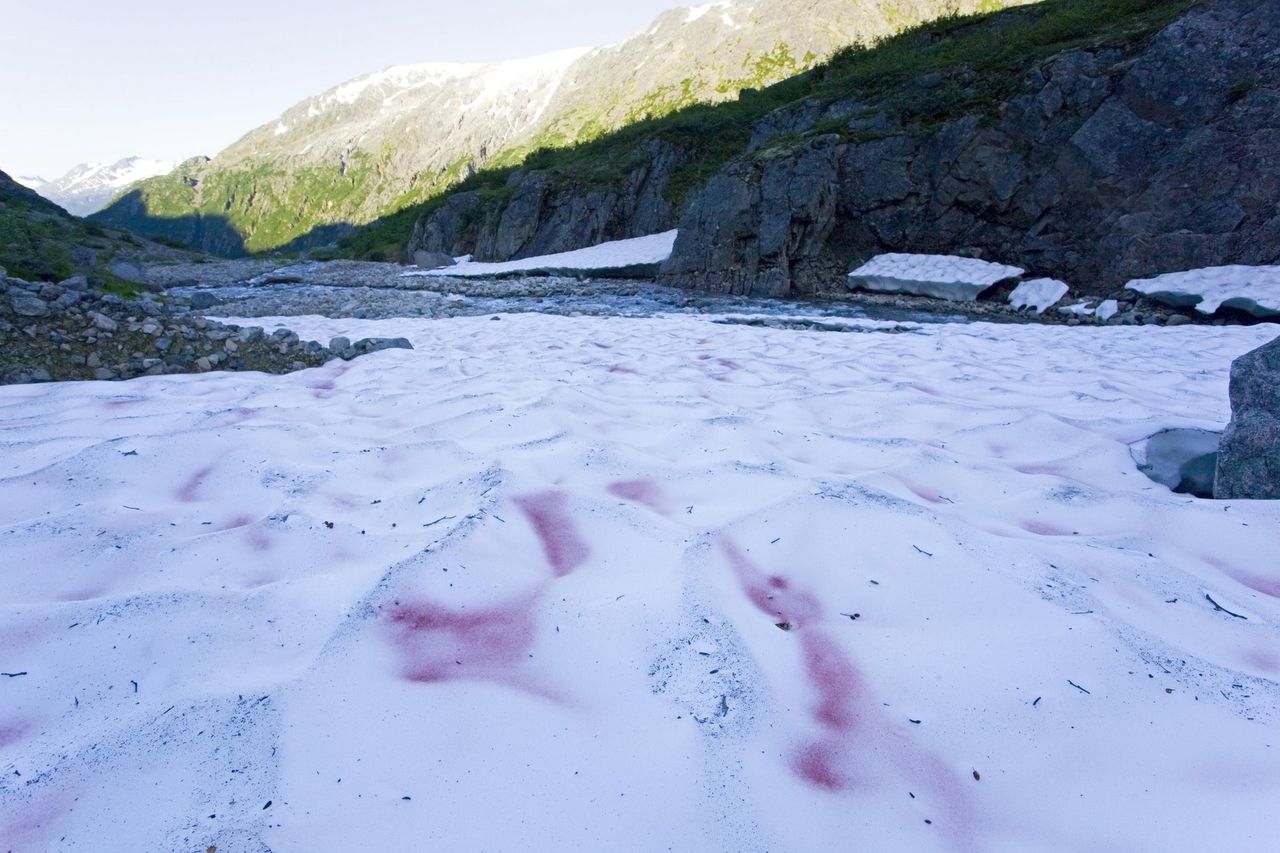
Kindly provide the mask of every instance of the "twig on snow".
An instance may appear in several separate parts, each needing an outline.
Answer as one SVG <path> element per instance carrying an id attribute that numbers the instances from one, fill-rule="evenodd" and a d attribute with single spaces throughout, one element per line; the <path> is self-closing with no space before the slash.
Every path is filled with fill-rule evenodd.
<path id="1" fill-rule="evenodd" d="M 1247 617 L 1229 610 L 1223 607 L 1214 600 L 1210 595 L 1206 593 L 1205 597 L 1213 606 L 1216 611 L 1220 611 L 1232 617 L 1248 621 Z"/>

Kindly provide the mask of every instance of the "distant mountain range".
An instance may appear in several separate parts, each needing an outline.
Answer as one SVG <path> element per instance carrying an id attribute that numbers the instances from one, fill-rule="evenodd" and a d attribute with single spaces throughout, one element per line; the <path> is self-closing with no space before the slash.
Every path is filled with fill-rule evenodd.
<path id="1" fill-rule="evenodd" d="M 766 86 L 810 68 L 844 45 L 875 40 L 944 14 L 994 10 L 1030 0 L 727 0 L 663 13 L 643 32 L 616 45 L 491 64 L 436 64 L 395 67 L 348 82 L 290 108 L 277 119 L 253 131 L 215 157 L 189 159 L 170 174 L 145 181 L 97 216 L 104 222 L 179 241 L 220 254 L 323 244 L 359 225 L 436 195 L 484 166 L 513 164 L 539 148 L 569 146 L 648 118 L 661 117 L 692 103 L 734 100 L 742 90 Z"/>
<path id="2" fill-rule="evenodd" d="M 177 164 L 172 161 L 159 161 L 136 157 L 130 157 L 111 164 L 95 163 L 78 165 L 61 178 L 51 181 L 38 177 L 16 177 L 16 182 L 31 189 L 73 214 L 82 217 L 102 210 L 124 189 L 140 181 L 170 172 Z"/>

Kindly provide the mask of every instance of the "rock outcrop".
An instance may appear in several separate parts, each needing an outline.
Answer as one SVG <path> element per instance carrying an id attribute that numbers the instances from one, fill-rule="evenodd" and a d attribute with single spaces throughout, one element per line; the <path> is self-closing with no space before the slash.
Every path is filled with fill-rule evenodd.
<path id="1" fill-rule="evenodd" d="M 388 348 L 413 348 L 406 339 L 364 339 L 354 343 L 338 338 L 339 347 L 326 347 L 314 341 L 301 341 L 295 333 L 282 329 L 269 333 L 258 327 L 244 328 L 212 322 L 189 311 L 183 300 L 162 300 L 149 293 L 136 300 L 94 291 L 86 277 L 76 276 L 58 283 L 30 282 L 6 277 L 0 272 L 0 384 L 52 381 L 126 379 L 138 376 L 204 372 L 214 370 L 249 370 L 280 373 L 321 365 L 334 358 L 349 359 Z"/>
<path id="2" fill-rule="evenodd" d="M 1230 396 L 1232 417 L 1219 445 L 1213 496 L 1219 499 L 1280 499 L 1280 337 L 1270 343 L 1238 358 L 1232 365 L 1230 379 Z"/>
<path id="3" fill-rule="evenodd" d="M 1133 277 L 1226 263 L 1265 264 L 1280 260 L 1280 33 L 1280 4 L 1270 0 L 1210 0 L 1193 8 L 1143 47 L 1073 50 L 1029 70 L 1016 95 L 1001 103 L 994 118 L 974 111 L 935 121 L 903 121 L 875 101 L 805 102 L 773 115 L 758 125 L 749 155 L 730 164 L 695 196 L 679 222 L 680 236 L 662 277 L 668 282 L 707 290 L 763 296 L 803 295 L 837 287 L 850 268 L 881 252 L 956 253 L 1022 266 L 1034 273 L 1064 277 L 1085 293 L 1108 293 Z M 927 81 L 923 85 L 963 85 L 963 81 Z"/>
<path id="4" fill-rule="evenodd" d="M 674 147 L 655 140 L 641 147 L 634 165 L 621 185 L 586 189 L 560 185 L 545 171 L 517 171 L 511 175 L 502 198 L 498 202 L 475 191 L 454 194 L 433 214 L 417 222 L 409 246 L 410 254 L 421 251 L 458 255 L 471 254 L 481 260 L 511 260 L 557 253 L 610 241 L 643 236 L 672 229 L 679 212 L 665 196 L 671 179 L 684 160 L 684 154 Z"/>

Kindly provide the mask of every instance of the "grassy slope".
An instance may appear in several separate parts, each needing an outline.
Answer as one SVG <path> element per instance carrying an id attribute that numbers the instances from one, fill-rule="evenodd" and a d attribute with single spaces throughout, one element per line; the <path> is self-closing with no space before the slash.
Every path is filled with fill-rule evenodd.
<path id="1" fill-rule="evenodd" d="M 106 273 L 103 268 L 115 256 L 123 254 L 133 257 L 189 257 L 189 252 L 177 251 L 138 239 L 134 235 L 105 227 L 98 223 L 75 217 L 56 205 L 15 182 L 5 172 L 0 172 L 0 265 L 12 276 L 30 281 L 58 281 L 79 273 L 90 274 L 108 288 L 115 288 L 123 295 L 135 289 Z"/>
<path id="2" fill-rule="evenodd" d="M 853 46 L 839 51 L 830 61 L 788 80 L 718 105 L 693 105 L 660 118 L 643 121 L 583 144 L 532 151 L 521 164 L 484 170 L 463 181 L 453 191 L 477 190 L 501 201 L 510 174 L 517 169 L 544 170 L 561 186 L 606 186 L 623 181 L 648 140 L 660 139 L 686 151 L 685 165 L 667 189 L 670 200 L 680 202 L 732 159 L 743 154 L 755 123 L 772 111 L 810 98 L 830 102 L 852 99 L 876 105 L 906 120 L 928 125 L 967 113 L 993 115 L 1014 91 L 1030 68 L 1064 51 L 1096 46 L 1138 47 L 1195 4 L 1197 0 L 1047 0 L 1041 4 L 988 14 L 950 17 L 923 25 L 871 46 Z M 341 241 L 340 254 L 357 257 L 394 258 L 408 241 L 414 222 L 443 203 L 446 193 L 371 224 Z M 847 133 L 842 123 L 813 129 L 812 133 Z M 771 150 L 799 141 L 793 139 L 772 142 Z"/>
<path id="3" fill-rule="evenodd" d="M 47 280 L 68 278 L 77 271 L 73 258 L 73 247 L 82 246 L 96 252 L 110 250 L 113 240 L 101 226 L 75 218 L 59 207 L 13 181 L 7 174 L 0 172 L 0 267 L 4 267 L 10 275 L 27 280 Z"/>

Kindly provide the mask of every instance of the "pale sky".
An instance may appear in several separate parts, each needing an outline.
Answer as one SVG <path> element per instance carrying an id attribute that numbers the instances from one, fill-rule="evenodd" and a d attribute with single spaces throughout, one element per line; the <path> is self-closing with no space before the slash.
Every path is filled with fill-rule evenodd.
<path id="1" fill-rule="evenodd" d="M 663 9 L 696 4 L 696 0 L 367 0 L 295 2 L 276 0 L 219 0 L 200 4 L 171 0 L 0 0 L 0 171 L 55 180 L 79 162 L 118 160 L 130 155 L 178 160 L 201 154 L 212 155 L 297 102 L 351 78 L 392 65 L 440 61 L 481 62 L 518 58 L 565 48 L 610 44 L 640 31 Z"/>

